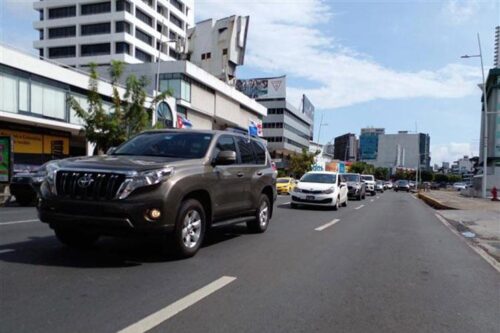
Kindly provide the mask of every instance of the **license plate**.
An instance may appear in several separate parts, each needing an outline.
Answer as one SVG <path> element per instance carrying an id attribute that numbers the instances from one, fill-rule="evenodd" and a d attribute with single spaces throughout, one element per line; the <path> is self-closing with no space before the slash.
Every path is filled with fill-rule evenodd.
<path id="1" fill-rule="evenodd" d="M 315 200 L 315 196 L 306 196 L 306 200 Z"/>

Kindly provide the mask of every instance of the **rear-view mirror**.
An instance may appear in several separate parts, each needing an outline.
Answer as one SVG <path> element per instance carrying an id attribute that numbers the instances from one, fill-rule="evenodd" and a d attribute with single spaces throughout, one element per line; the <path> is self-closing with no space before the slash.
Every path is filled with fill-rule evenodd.
<path id="1" fill-rule="evenodd" d="M 214 164 L 217 165 L 227 165 L 234 164 L 236 161 L 236 151 L 227 150 L 225 151 L 220 151 L 215 159 Z"/>

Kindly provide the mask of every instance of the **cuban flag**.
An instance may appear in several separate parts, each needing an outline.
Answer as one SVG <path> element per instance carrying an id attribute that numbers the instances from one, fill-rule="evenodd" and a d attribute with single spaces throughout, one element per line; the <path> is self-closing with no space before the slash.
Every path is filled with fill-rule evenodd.
<path id="1" fill-rule="evenodd" d="M 179 114 L 177 116 L 177 128 L 192 128 L 192 123 L 188 119 L 183 116 Z"/>

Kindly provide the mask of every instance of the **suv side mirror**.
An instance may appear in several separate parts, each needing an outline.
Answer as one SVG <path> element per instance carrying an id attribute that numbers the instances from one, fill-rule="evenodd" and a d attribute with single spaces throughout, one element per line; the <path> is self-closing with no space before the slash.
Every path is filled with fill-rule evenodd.
<path id="1" fill-rule="evenodd" d="M 217 165 L 228 165 L 236 163 L 236 152 L 231 150 L 227 150 L 223 151 L 220 151 L 216 158 L 215 157 L 214 164 Z"/>
<path id="2" fill-rule="evenodd" d="M 111 155 L 116 151 L 117 147 L 111 147 L 106 151 L 106 155 Z"/>

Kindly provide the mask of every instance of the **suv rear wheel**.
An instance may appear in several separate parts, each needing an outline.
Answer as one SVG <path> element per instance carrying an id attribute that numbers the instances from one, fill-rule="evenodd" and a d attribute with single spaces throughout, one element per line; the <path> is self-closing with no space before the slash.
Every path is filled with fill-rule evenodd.
<path id="1" fill-rule="evenodd" d="M 256 215 L 255 219 L 247 222 L 247 228 L 252 232 L 261 233 L 265 232 L 268 226 L 271 212 L 271 208 L 270 201 L 267 195 L 261 194 L 257 211 L 256 210 Z"/>
<path id="2" fill-rule="evenodd" d="M 98 240 L 99 236 L 98 234 L 85 232 L 78 230 L 73 230 L 61 228 L 55 228 L 54 230 L 57 238 L 60 242 L 66 245 L 71 247 L 82 248 L 90 247 L 92 245 Z"/>
<path id="3" fill-rule="evenodd" d="M 175 256 L 182 258 L 186 258 L 194 256 L 202 244 L 205 232 L 206 218 L 204 209 L 200 202 L 194 199 L 188 199 L 182 203 L 177 216 L 175 232 L 171 236 L 167 245 L 170 245 L 173 251 Z"/>

